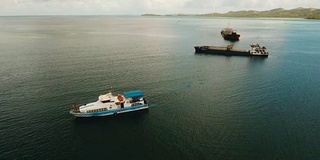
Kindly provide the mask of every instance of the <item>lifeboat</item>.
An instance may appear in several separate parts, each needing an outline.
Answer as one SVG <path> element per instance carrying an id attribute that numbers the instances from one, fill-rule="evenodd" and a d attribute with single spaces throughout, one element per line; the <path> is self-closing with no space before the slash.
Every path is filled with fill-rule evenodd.
<path id="1" fill-rule="evenodd" d="M 119 93 L 117 97 L 119 101 L 123 101 L 124 99 L 123 95 L 120 94 Z"/>

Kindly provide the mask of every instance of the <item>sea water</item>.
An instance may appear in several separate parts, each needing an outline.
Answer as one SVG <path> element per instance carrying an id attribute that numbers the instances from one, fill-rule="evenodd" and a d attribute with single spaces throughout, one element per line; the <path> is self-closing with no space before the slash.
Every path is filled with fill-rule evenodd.
<path id="1" fill-rule="evenodd" d="M 93 158 L 106 159 L 317 159 L 320 155 L 320 116 L 320 21 L 299 19 L 232 18 L 182 17 L 99 16 L 40 16 L 36 17 L 0 17 L 0 159 L 89 159 Z M 78 119 L 69 114 L 70 107 L 75 103 L 87 103 L 96 101 L 99 95 L 108 92 L 111 85 L 113 94 L 139 89 L 143 91 L 150 105 L 149 111 L 100 118 Z M 270 54 L 268 58 L 218 56 L 194 54 L 194 45 L 206 45 L 225 46 L 231 44 L 238 49 L 248 49 L 253 42 L 267 47 Z M 220 34 L 221 29 L 230 26 L 241 34 L 240 41 L 236 42 L 225 41 Z"/>

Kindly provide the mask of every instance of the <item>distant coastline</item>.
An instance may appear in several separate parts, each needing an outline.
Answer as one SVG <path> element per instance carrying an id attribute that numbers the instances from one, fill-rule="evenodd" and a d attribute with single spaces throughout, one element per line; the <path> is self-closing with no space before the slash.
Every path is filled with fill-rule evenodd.
<path id="1" fill-rule="evenodd" d="M 164 15 L 156 14 L 144 14 L 140 16 L 195 16 L 216 17 L 247 17 L 258 18 L 256 17 L 265 18 L 299 18 L 312 19 L 316 19 L 320 20 L 320 9 L 314 8 L 303 8 L 299 7 L 301 8 L 297 8 L 289 10 L 288 10 L 281 8 L 274 9 L 266 11 L 256 11 L 252 10 L 244 11 L 232 11 L 225 13 L 217 13 L 197 14 L 168 14 Z"/>

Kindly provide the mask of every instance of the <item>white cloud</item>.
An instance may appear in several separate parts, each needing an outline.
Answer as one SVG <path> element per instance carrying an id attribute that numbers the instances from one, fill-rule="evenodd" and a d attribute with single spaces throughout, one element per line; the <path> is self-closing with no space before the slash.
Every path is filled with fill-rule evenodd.
<path id="1" fill-rule="evenodd" d="M 38 15 L 57 14 L 111 14 L 132 14 L 155 13 L 163 14 L 174 13 L 199 13 L 222 12 L 242 10 L 267 10 L 280 7 L 290 9 L 300 7 L 311 7 L 320 8 L 320 3 L 316 0 L 263 0 L 265 1 L 257 0 L 186 0 L 1 0 L 0 11 L 0 15 L 30 15 L 34 14 Z"/>

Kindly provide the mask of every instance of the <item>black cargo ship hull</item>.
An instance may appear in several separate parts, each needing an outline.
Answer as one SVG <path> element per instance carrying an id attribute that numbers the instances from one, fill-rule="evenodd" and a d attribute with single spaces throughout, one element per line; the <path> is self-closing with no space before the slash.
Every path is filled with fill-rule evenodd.
<path id="1" fill-rule="evenodd" d="M 225 40 L 234 41 L 239 41 L 240 35 L 240 34 L 235 33 L 227 34 L 229 33 L 224 33 L 224 31 L 221 31 L 221 34 Z"/>
<path id="2" fill-rule="evenodd" d="M 225 40 L 234 41 L 239 41 L 240 35 L 234 34 L 225 34 L 221 33 L 221 34 Z"/>
<path id="3" fill-rule="evenodd" d="M 225 47 L 211 47 L 210 49 L 210 46 L 195 46 L 195 53 L 202 54 L 200 53 L 207 54 L 221 55 L 230 56 L 251 56 L 249 51 L 245 50 L 240 50 L 228 49 Z"/>

